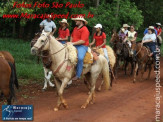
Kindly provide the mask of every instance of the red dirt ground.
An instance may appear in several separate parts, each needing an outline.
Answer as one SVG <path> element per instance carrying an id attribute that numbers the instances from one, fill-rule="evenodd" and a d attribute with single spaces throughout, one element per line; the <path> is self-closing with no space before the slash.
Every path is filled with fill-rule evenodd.
<path id="1" fill-rule="evenodd" d="M 138 77 L 138 82 L 132 84 L 133 76 L 125 76 L 123 71 L 119 72 L 117 80 L 113 84 L 113 88 L 109 91 L 105 91 L 103 87 L 102 92 L 96 92 L 96 97 L 95 104 L 89 106 L 85 109 L 80 108 L 85 101 L 88 95 L 87 94 L 88 90 L 87 89 L 82 81 L 73 83 L 71 87 L 65 90 L 64 95 L 65 99 L 66 99 L 69 106 L 68 110 L 61 108 L 61 110 L 57 112 L 53 111 L 55 104 L 56 106 L 57 100 L 56 89 L 52 88 L 48 88 L 44 93 L 41 90 L 43 83 L 41 84 L 32 83 L 29 85 L 21 86 L 20 90 L 17 92 L 18 104 L 29 104 L 34 106 L 34 122 L 155 122 L 155 79 L 154 81 L 155 75 L 152 69 L 150 81 L 145 80 L 140 83 L 140 77 Z M 163 102 L 161 102 L 161 116 L 163 122 Z M 163 96 L 163 89 L 161 86 L 161 96 Z M 163 71 L 163 64 L 161 64 L 161 71 Z M 148 75 L 145 72 L 144 79 Z M 161 73 L 161 80 L 163 79 L 163 75 Z M 0 115 L 0 121 L 1 119 L 1 113 Z M 98 82 L 101 80 L 99 78 Z M 161 84 L 163 85 L 163 81 Z M 163 57 L 162 60 L 163 62 Z"/>

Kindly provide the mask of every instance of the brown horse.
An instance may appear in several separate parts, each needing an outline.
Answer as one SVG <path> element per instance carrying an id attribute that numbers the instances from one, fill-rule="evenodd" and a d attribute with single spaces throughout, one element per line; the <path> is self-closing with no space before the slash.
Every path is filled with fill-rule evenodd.
<path id="1" fill-rule="evenodd" d="M 13 99 L 15 98 L 14 84 L 15 78 L 16 80 L 15 76 L 15 72 L 13 64 L 9 62 L 7 62 L 3 56 L 0 56 L 0 87 L 1 93 L 5 96 L 7 100 L 7 104 L 11 104 Z"/>
<path id="2" fill-rule="evenodd" d="M 35 43 L 36 43 L 38 38 L 40 37 L 41 33 L 42 32 L 39 32 L 35 33 L 35 35 L 33 39 L 32 39 L 30 44 L 31 48 L 32 48 Z M 37 60 L 38 65 L 40 61 L 40 57 L 38 55 Z"/>
<path id="3" fill-rule="evenodd" d="M 149 72 L 147 78 L 148 80 L 150 77 L 151 70 L 152 68 L 153 60 L 150 56 L 149 58 L 150 50 L 146 47 L 141 44 L 143 43 L 138 43 L 134 42 L 136 43 L 132 43 L 131 50 L 133 55 L 135 50 L 136 51 L 136 55 L 135 53 L 136 59 L 136 64 L 135 69 L 133 82 L 135 83 L 138 70 L 138 67 L 141 72 L 141 81 L 143 80 L 143 76 L 146 68 L 147 67 L 149 68 Z"/>
<path id="4" fill-rule="evenodd" d="M 17 89 L 19 88 L 18 80 L 17 79 L 16 68 L 15 61 L 13 57 L 9 52 L 5 51 L 0 51 L 0 55 L 3 56 L 6 61 L 12 63 L 14 68 L 15 78 L 15 79 L 14 83 Z"/>

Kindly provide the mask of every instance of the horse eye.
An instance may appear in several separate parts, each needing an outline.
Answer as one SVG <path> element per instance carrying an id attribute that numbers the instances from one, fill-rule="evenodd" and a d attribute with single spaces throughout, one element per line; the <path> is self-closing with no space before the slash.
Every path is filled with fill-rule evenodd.
<path id="1" fill-rule="evenodd" d="M 41 42 L 44 42 L 44 40 L 41 40 Z"/>

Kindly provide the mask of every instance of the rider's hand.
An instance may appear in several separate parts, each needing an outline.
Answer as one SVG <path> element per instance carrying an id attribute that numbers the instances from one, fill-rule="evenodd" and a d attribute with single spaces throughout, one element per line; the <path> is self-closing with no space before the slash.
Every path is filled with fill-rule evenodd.
<path id="1" fill-rule="evenodd" d="M 72 44 L 73 46 L 73 44 L 74 43 L 70 42 L 65 43 L 68 45 Z"/>

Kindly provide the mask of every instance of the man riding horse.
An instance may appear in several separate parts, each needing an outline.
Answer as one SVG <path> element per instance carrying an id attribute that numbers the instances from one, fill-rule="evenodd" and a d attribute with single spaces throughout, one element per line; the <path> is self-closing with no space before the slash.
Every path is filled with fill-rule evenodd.
<path id="1" fill-rule="evenodd" d="M 90 35 L 88 28 L 86 26 L 87 22 L 88 23 L 84 18 L 83 16 L 79 16 L 76 18 L 72 18 L 72 20 L 74 20 L 76 24 L 76 26 L 73 30 L 72 35 L 71 33 L 70 43 L 72 43 L 76 48 L 78 52 L 78 57 L 77 70 L 76 75 L 73 79 L 72 77 L 72 80 L 78 80 L 80 77 L 82 73 L 83 69 L 83 61 L 86 53 L 88 49 L 89 43 L 89 33 Z"/>

